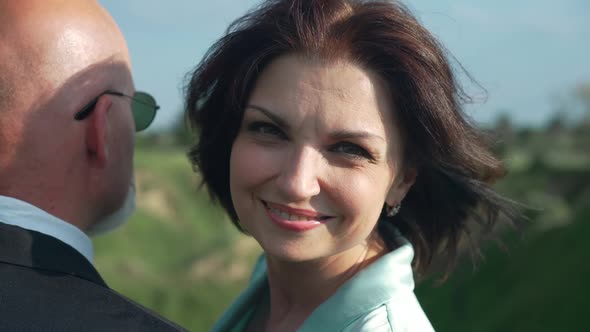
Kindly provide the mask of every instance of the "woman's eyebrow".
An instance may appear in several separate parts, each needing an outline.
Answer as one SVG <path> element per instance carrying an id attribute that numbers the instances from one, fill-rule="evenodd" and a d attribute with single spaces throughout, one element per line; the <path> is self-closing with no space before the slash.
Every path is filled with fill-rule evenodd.
<path id="1" fill-rule="evenodd" d="M 258 111 L 262 113 L 267 117 L 273 121 L 282 128 L 286 130 L 290 130 L 290 127 L 286 121 L 278 115 L 262 107 L 256 105 L 250 104 L 246 106 L 246 109 L 250 109 Z"/>
<path id="2" fill-rule="evenodd" d="M 332 138 L 337 140 L 358 139 L 377 139 L 383 141 L 387 141 L 379 135 L 372 133 L 368 131 L 360 130 L 359 131 L 353 130 L 337 130 L 329 134 Z"/>

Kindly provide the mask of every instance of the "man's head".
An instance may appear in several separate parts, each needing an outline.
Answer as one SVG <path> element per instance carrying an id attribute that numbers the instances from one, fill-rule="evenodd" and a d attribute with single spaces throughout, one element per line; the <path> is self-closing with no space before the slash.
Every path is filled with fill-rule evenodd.
<path id="1" fill-rule="evenodd" d="M 102 93 L 108 90 L 116 91 L 131 97 L 135 90 L 131 75 L 129 55 L 125 41 L 116 24 L 104 9 L 93 0 L 23 0 L 0 2 L 0 159 L 0 194 L 24 200 L 85 230 L 106 216 L 116 211 L 124 202 L 132 181 L 132 166 L 134 130 L 130 98 Z M 91 113 L 82 121 L 74 121 L 74 115 L 96 97 L 96 102 Z"/>

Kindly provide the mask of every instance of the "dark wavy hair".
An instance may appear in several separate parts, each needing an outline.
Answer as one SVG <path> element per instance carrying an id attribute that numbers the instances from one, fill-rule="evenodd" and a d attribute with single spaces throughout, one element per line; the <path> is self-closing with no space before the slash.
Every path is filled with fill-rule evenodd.
<path id="1" fill-rule="evenodd" d="M 198 138 L 188 154 L 194 169 L 202 174 L 202 179 L 213 198 L 219 201 L 237 227 L 242 230 L 232 203 L 229 180 L 229 162 L 232 145 L 240 127 L 245 107 L 257 78 L 269 63 L 281 55 L 296 53 L 325 61 L 348 60 L 376 73 L 393 94 L 396 115 L 405 143 L 405 166 L 417 169 L 418 177 L 404 199 L 402 209 L 392 220 L 383 213 L 377 227 L 380 234 L 391 250 L 398 245 L 392 224 L 413 244 L 416 253 L 413 264 L 415 271 L 425 273 L 435 258 L 442 258 L 448 272 L 453 265 L 463 238 L 469 238 L 473 223 L 482 234 L 487 234 L 500 219 L 517 220 L 517 210 L 491 188 L 492 183 L 506 175 L 502 163 L 492 154 L 486 137 L 462 111 L 462 104 L 469 99 L 457 81 L 446 50 L 400 2 L 349 0 L 268 0 L 230 25 L 225 36 L 215 43 L 191 75 L 186 87 L 186 103 L 188 119 Z M 478 252 L 477 241 L 471 241 L 473 252 Z"/>

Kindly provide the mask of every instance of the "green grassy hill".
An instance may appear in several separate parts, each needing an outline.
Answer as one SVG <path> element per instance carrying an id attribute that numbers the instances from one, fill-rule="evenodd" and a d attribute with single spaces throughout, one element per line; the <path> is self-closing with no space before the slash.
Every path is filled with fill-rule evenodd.
<path id="1" fill-rule="evenodd" d="M 433 287 L 427 283 L 421 284 L 417 291 L 417 295 L 434 326 L 441 331 L 476 331 L 481 332 L 514 331 L 548 332 L 563 331 L 590 331 L 590 321 L 587 316 L 590 312 L 588 301 L 590 294 L 588 279 L 590 275 L 590 241 L 586 240 L 590 232 L 590 209 L 588 205 L 568 226 L 563 226 L 538 232 L 529 232 L 523 237 L 511 236 L 504 240 L 508 245 L 508 252 L 496 248 L 486 251 L 486 260 L 475 270 L 469 265 L 461 266 L 442 287 Z"/>
<path id="2" fill-rule="evenodd" d="M 487 259 L 474 270 L 469 263 L 462 264 L 443 286 L 435 287 L 428 281 L 421 283 L 416 293 L 438 331 L 535 331 L 590 331 L 588 298 L 590 290 L 586 279 L 590 276 L 590 241 L 586 240 L 590 233 L 590 161 L 588 153 L 568 153 L 566 148 L 547 149 L 556 144 L 574 144 L 569 141 L 549 139 L 536 135 L 526 144 L 516 144 L 504 152 L 513 172 L 498 188 L 518 200 L 538 209 L 529 211 L 531 225 L 522 236 L 507 232 L 504 237 L 508 253 L 491 244 L 486 251 Z M 245 285 L 252 265 L 261 250 L 253 240 L 238 233 L 220 210 L 210 202 L 206 193 L 198 188 L 199 179 L 191 170 L 183 151 L 177 148 L 146 147 L 137 149 L 135 161 L 138 190 L 138 212 L 122 230 L 96 240 L 96 263 L 108 284 L 120 292 L 193 331 L 207 331 L 216 319 Z"/>

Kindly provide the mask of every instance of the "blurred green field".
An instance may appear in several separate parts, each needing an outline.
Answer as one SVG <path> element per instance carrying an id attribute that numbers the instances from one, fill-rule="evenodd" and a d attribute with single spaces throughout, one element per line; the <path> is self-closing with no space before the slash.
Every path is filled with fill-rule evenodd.
<path id="1" fill-rule="evenodd" d="M 486 259 L 475 269 L 466 259 L 443 286 L 434 286 L 431 280 L 422 281 L 416 293 L 437 331 L 525 331 L 543 332 L 564 331 L 590 331 L 590 307 L 587 303 L 590 290 L 587 280 L 590 275 L 590 241 L 585 240 L 590 234 L 590 154 L 578 138 L 567 137 L 568 133 L 556 137 L 541 133 L 529 133 L 505 143 L 500 150 L 511 170 L 509 177 L 498 185 L 498 189 L 509 196 L 532 207 L 527 213 L 532 221 L 521 236 L 507 229 L 502 235 L 507 250 L 491 244 L 486 245 Z M 198 188 L 199 179 L 191 170 L 183 149 L 169 144 L 139 144 L 135 157 L 136 175 L 138 187 L 138 212 L 127 225 L 115 233 L 96 239 L 96 265 L 111 287 L 193 331 L 207 331 L 244 286 L 260 249 L 252 239 L 238 233 L 221 211 L 210 202 L 205 191 Z"/>

